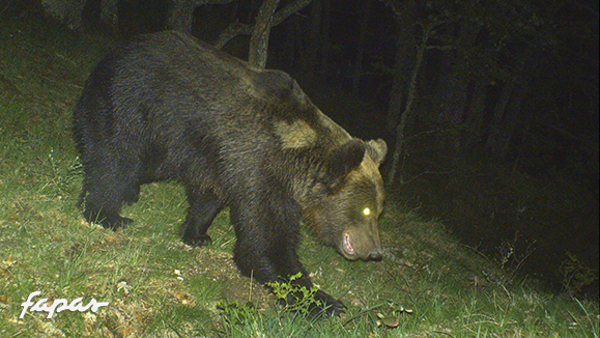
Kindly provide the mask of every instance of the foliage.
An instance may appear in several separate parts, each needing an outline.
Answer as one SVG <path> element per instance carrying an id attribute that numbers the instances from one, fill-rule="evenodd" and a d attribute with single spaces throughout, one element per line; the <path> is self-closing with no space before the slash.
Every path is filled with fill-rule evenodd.
<path id="1" fill-rule="evenodd" d="M 583 288 L 592 284 L 598 280 L 598 272 L 580 261 L 575 255 L 567 251 L 566 253 L 567 257 L 563 262 L 560 268 L 563 275 L 563 285 L 565 289 L 569 294 L 574 295 L 580 294 Z"/>
<path id="2" fill-rule="evenodd" d="M 286 311 L 297 312 L 304 314 L 309 314 L 311 307 L 322 307 L 323 305 L 321 301 L 314 298 L 319 288 L 315 284 L 309 289 L 305 286 L 294 283 L 294 281 L 300 279 L 303 273 L 299 273 L 290 277 L 286 282 L 270 282 L 265 284 L 272 289 L 272 291 L 276 298 L 284 303 Z"/>

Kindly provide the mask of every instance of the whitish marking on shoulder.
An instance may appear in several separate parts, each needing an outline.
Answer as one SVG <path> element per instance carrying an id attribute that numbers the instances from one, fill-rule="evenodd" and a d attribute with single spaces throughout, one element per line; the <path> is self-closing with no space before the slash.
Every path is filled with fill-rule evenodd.
<path id="1" fill-rule="evenodd" d="M 274 129 L 276 134 L 281 140 L 284 149 L 293 149 L 309 147 L 314 145 L 317 140 L 317 132 L 304 121 L 300 120 L 297 120 L 290 124 L 285 121 L 279 121 L 274 123 Z"/>

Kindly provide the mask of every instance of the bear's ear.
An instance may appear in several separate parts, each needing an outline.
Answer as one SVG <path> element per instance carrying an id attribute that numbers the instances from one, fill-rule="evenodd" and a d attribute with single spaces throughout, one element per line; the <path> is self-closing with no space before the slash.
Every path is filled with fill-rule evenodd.
<path id="1" fill-rule="evenodd" d="M 363 160 L 366 149 L 365 143 L 357 139 L 353 139 L 340 146 L 332 152 L 330 156 L 327 160 L 326 174 L 325 183 L 332 188 L 341 182 L 346 176 L 349 173 L 353 170 L 359 167 Z"/>
<path id="2" fill-rule="evenodd" d="M 375 140 L 371 140 L 366 143 L 366 150 L 367 154 L 375 163 L 378 167 L 384 160 L 388 150 L 387 145 L 384 140 L 380 139 Z"/>

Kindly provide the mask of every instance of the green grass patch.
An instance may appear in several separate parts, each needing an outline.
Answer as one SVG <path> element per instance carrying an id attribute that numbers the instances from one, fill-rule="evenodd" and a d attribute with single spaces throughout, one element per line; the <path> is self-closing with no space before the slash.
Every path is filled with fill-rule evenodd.
<path id="1" fill-rule="evenodd" d="M 385 248 L 384 261 L 375 263 L 347 262 L 332 249 L 322 247 L 304 230 L 299 254 L 313 281 L 332 296 L 340 298 L 349 308 L 340 318 L 315 319 L 298 312 L 286 311 L 265 288 L 239 275 L 231 258 L 235 237 L 229 224 L 227 209 L 220 214 L 209 231 L 214 243 L 207 247 L 191 249 L 181 243 L 180 229 L 187 207 L 182 188 L 173 183 L 151 184 L 142 189 L 140 202 L 123 211 L 136 222 L 121 231 L 113 232 L 85 222 L 76 206 L 81 184 L 81 172 L 70 133 L 71 111 L 90 70 L 112 42 L 109 38 L 64 31 L 42 23 L 12 21 L 4 18 L 0 35 L 0 227 L 0 337 L 168 337 L 191 336 L 214 337 L 598 337 L 598 301 L 575 299 L 551 294 L 524 280 L 507 280 L 501 269 L 452 239 L 439 222 L 427 221 L 390 202 L 381 225 L 381 235 Z M 45 313 L 29 312 L 20 320 L 21 305 L 33 291 L 42 291 L 40 298 L 72 300 L 81 296 L 85 305 L 93 298 L 111 304 L 95 313 L 62 311 L 49 320 Z"/>

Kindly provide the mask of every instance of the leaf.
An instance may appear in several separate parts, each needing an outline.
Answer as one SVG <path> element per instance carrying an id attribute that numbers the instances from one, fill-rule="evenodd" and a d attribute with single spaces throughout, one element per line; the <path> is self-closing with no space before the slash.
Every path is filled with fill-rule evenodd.
<path id="1" fill-rule="evenodd" d="M 397 327 L 399 324 L 399 318 L 394 316 L 389 316 L 382 319 L 382 322 L 386 327 L 393 328 Z"/>

